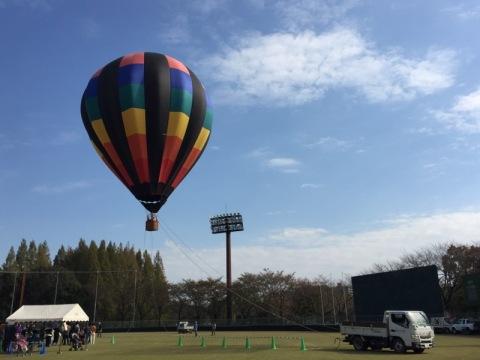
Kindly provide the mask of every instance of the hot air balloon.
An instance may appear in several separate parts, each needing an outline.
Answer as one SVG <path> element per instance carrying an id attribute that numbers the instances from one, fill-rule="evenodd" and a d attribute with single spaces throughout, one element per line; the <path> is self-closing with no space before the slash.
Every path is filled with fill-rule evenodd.
<path id="1" fill-rule="evenodd" d="M 83 94 L 81 102 L 81 114 L 85 128 L 96 152 L 108 167 L 150 213 L 147 218 L 146 231 L 154 231 L 158 229 L 157 213 L 199 159 L 207 145 L 211 132 L 212 114 L 203 86 L 195 74 L 181 62 L 171 56 L 148 52 L 140 52 L 126 55 L 111 62 L 96 72 L 90 80 Z"/>

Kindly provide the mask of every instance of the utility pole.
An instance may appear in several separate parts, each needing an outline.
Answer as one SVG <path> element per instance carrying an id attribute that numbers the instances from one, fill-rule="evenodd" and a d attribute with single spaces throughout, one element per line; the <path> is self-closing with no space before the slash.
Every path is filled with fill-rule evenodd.
<path id="1" fill-rule="evenodd" d="M 346 321 L 348 321 L 348 316 L 347 301 L 346 297 L 345 286 L 343 282 L 344 278 L 344 275 L 342 271 L 342 289 L 343 293 L 344 305 Z"/>
<path id="2" fill-rule="evenodd" d="M 131 327 L 134 327 L 135 323 L 136 309 L 136 304 L 137 286 L 137 270 L 135 270 L 134 275 L 134 285 L 133 304 L 133 310 L 132 323 Z"/>
<path id="3" fill-rule="evenodd" d="M 57 270 L 56 277 L 56 282 L 54 298 L 54 304 L 58 303 L 57 302 L 58 289 L 59 279 L 59 273 Z"/>
<path id="4" fill-rule="evenodd" d="M 333 281 L 331 287 L 332 302 L 333 314 L 334 320 L 334 324 L 336 324 L 337 323 L 336 316 L 335 304 L 334 291 L 334 287 L 333 283 L 334 285 Z"/>
<path id="5" fill-rule="evenodd" d="M 324 310 L 324 306 L 322 290 L 322 286 L 320 283 L 319 287 L 320 295 L 321 306 L 322 320 L 322 325 L 325 325 Z"/>
<path id="6" fill-rule="evenodd" d="M 23 274 L 22 279 L 21 291 L 20 296 L 19 306 L 20 308 L 23 304 L 24 298 L 25 287 L 26 281 L 26 273 L 25 271 L 21 274 Z"/>
<path id="7" fill-rule="evenodd" d="M 10 313 L 11 315 L 13 312 L 14 301 L 15 297 L 16 287 L 18 272 L 15 272 L 13 287 L 12 294 L 11 306 Z"/>
<path id="8" fill-rule="evenodd" d="M 98 288 L 99 276 L 99 272 L 97 269 L 96 278 L 95 296 L 94 309 L 93 321 L 94 323 L 96 322 L 96 318 L 97 302 Z"/>

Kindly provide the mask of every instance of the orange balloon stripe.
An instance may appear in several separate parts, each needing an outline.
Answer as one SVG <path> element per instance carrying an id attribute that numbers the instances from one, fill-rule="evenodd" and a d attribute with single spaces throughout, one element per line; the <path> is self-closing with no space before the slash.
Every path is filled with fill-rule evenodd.
<path id="1" fill-rule="evenodd" d="M 110 142 L 106 142 L 108 143 L 103 143 L 103 145 L 107 153 L 110 157 L 115 166 L 116 166 L 128 187 L 133 186 L 133 182 L 127 172 L 114 147 L 113 146 Z"/>
<path id="2" fill-rule="evenodd" d="M 167 55 L 164 56 L 167 58 L 167 61 L 170 68 L 174 68 L 184 72 L 190 75 L 190 73 L 186 66 L 183 63 L 176 59 Z"/>
<path id="3" fill-rule="evenodd" d="M 178 185 L 188 173 L 189 171 L 193 166 L 195 162 L 201 154 L 201 150 L 194 148 L 193 148 L 174 180 L 172 184 L 173 189 L 174 187 L 175 189 Z"/>
<path id="4" fill-rule="evenodd" d="M 146 183 L 150 182 L 149 168 L 148 163 L 148 157 L 147 150 L 146 135 L 140 134 L 133 134 L 127 137 L 129 147 L 139 179 L 141 183 Z"/>
<path id="5" fill-rule="evenodd" d="M 120 62 L 119 67 L 124 66 L 132 64 L 144 64 L 144 53 L 142 52 L 138 53 L 131 53 L 124 56 Z"/>
<path id="6" fill-rule="evenodd" d="M 94 74 L 92 77 L 92 79 L 98 77 L 102 71 L 103 70 L 103 66 L 102 68 L 98 69 Z"/>
<path id="7" fill-rule="evenodd" d="M 181 146 L 183 140 L 178 137 L 174 136 L 167 136 L 165 141 L 164 150 L 162 157 L 162 162 L 161 169 L 158 182 L 165 183 L 167 182 L 171 172 L 173 166 Z"/>

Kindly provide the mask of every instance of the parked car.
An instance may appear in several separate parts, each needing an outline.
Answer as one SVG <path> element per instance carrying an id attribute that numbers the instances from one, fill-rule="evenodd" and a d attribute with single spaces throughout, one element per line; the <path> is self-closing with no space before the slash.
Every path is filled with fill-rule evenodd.
<path id="1" fill-rule="evenodd" d="M 470 333 L 474 332 L 475 328 L 475 324 L 472 320 L 465 318 L 461 319 L 458 319 L 451 324 L 451 331 L 453 334 L 462 333 L 470 334 Z"/>
<path id="2" fill-rule="evenodd" d="M 193 331 L 194 327 L 187 322 L 189 321 L 181 321 L 183 322 L 179 322 L 177 328 L 178 333 L 190 333 Z"/>

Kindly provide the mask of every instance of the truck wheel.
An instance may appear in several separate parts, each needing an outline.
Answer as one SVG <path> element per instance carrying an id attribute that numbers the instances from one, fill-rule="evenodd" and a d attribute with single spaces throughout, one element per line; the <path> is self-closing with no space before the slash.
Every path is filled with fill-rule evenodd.
<path id="1" fill-rule="evenodd" d="M 414 353 L 419 354 L 423 353 L 425 349 L 421 348 L 415 348 L 417 349 L 413 349 Z"/>
<path id="2" fill-rule="evenodd" d="M 353 339 L 352 344 L 355 350 L 359 351 L 363 351 L 366 350 L 366 345 L 362 338 L 359 336 L 355 336 Z"/>
<path id="3" fill-rule="evenodd" d="M 401 339 L 397 338 L 393 340 L 392 347 L 395 352 L 400 353 L 404 353 L 406 352 L 406 348 L 404 343 Z"/>
<path id="4" fill-rule="evenodd" d="M 452 328 L 452 332 L 451 330 L 452 334 L 456 334 L 457 332 L 456 328 Z"/>

